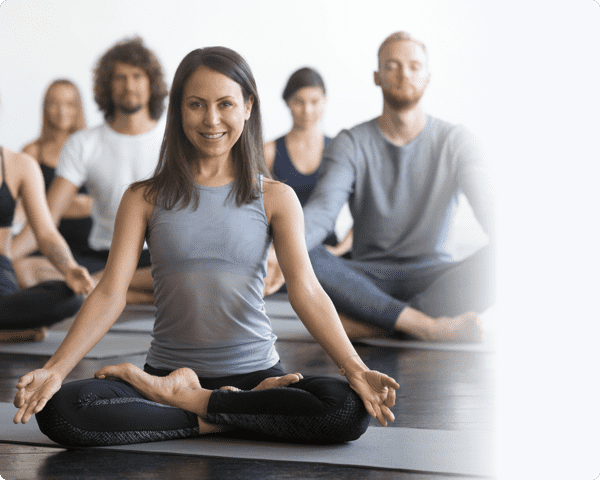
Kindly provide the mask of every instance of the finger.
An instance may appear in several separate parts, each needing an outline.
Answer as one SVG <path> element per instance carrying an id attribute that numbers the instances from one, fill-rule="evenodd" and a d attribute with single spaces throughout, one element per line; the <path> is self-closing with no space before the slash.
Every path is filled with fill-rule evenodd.
<path id="1" fill-rule="evenodd" d="M 393 389 L 398 389 L 400 386 L 394 379 L 382 373 L 381 378 L 382 384 Z"/>
<path id="2" fill-rule="evenodd" d="M 382 405 L 381 410 L 386 419 L 391 422 L 395 421 L 395 416 L 387 406 L 383 406 Z"/>
<path id="3" fill-rule="evenodd" d="M 392 408 L 395 404 L 396 396 L 396 390 L 389 387 L 388 391 L 387 396 L 384 401 L 385 406 Z"/>
<path id="4" fill-rule="evenodd" d="M 24 405 L 22 406 L 21 406 L 15 415 L 13 422 L 16 424 L 20 423 L 25 412 L 28 406 L 29 405 Z"/>
<path id="5" fill-rule="evenodd" d="M 28 404 L 26 410 L 25 408 L 24 413 L 22 416 L 21 423 L 25 424 L 29 421 L 33 414 L 33 412 L 36 406 L 37 406 L 37 402 L 33 402 L 29 404 Z"/>
<path id="6" fill-rule="evenodd" d="M 33 374 L 34 373 L 30 372 L 20 378 L 19 381 L 16 386 L 17 389 L 22 389 L 28 385 L 33 381 Z"/>
<path id="7" fill-rule="evenodd" d="M 375 407 L 374 405 L 375 410 L 377 413 L 376 417 L 380 424 L 385 427 L 386 425 L 387 427 L 387 421 L 378 404 Z"/>
<path id="8" fill-rule="evenodd" d="M 377 418 L 377 414 L 375 410 L 370 402 L 364 401 L 366 402 L 363 402 L 368 413 L 368 414 L 374 418 Z"/>
<path id="9" fill-rule="evenodd" d="M 34 413 L 36 414 L 43 410 L 48 401 L 48 399 L 44 398 L 42 398 L 37 404 L 33 412 Z"/>
<path id="10" fill-rule="evenodd" d="M 20 408 L 23 406 L 25 401 L 24 396 L 25 398 L 25 393 L 24 389 L 20 389 L 15 396 L 15 398 L 13 402 L 13 404 L 16 408 Z"/>

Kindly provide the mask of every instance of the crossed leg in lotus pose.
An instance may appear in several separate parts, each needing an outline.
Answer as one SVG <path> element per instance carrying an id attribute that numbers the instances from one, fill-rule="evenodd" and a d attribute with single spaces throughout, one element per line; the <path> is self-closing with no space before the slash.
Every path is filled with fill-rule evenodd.
<path id="1" fill-rule="evenodd" d="M 168 376 L 162 377 L 151 375 L 130 363 L 124 363 L 117 365 L 104 367 L 94 374 L 97 379 L 114 378 L 124 380 L 148 399 L 155 402 L 175 407 L 195 413 L 198 417 L 200 434 L 215 433 L 233 429 L 232 427 L 210 424 L 204 420 L 207 416 L 207 409 L 212 390 L 206 389 L 202 387 L 196 374 L 191 368 L 181 368 L 171 372 Z M 263 390 L 267 389 L 285 387 L 297 382 L 303 378 L 302 374 L 297 373 L 276 377 L 266 378 L 252 390 Z M 237 387 L 225 386 L 220 388 L 226 390 L 239 391 Z"/>

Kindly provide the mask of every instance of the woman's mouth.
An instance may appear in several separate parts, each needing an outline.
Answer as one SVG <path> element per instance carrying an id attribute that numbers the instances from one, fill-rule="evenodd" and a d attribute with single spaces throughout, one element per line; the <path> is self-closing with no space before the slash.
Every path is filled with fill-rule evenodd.
<path id="1" fill-rule="evenodd" d="M 224 132 L 222 133 L 210 134 L 202 133 L 200 134 L 204 137 L 208 139 L 217 139 L 222 137 L 226 134 Z"/>

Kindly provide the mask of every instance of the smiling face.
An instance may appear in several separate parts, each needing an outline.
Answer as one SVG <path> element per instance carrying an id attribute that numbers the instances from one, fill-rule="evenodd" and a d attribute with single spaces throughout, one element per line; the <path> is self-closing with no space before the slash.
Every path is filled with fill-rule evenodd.
<path id="1" fill-rule="evenodd" d="M 381 87 L 385 103 L 394 109 L 399 110 L 410 108 L 418 104 L 430 80 L 430 75 L 427 65 L 427 56 L 422 47 L 413 41 L 405 40 L 392 42 L 383 48 L 379 57 L 379 71 L 375 72 L 374 77 L 376 85 Z"/>
<path id="2" fill-rule="evenodd" d="M 227 76 L 202 65 L 188 78 L 184 85 L 181 109 L 183 130 L 188 140 L 196 150 L 199 159 L 219 159 L 225 161 L 231 159 L 231 150 L 242 134 L 246 120 L 248 120 L 252 111 L 253 97 L 244 102 L 241 86 Z"/>
<path id="3" fill-rule="evenodd" d="M 314 86 L 300 88 L 295 92 L 293 96 L 289 99 L 287 103 L 292 115 L 294 125 L 304 129 L 318 124 L 323 114 L 326 98 L 322 88 Z"/>
<path id="4" fill-rule="evenodd" d="M 120 62 L 116 62 L 114 66 L 111 81 L 111 97 L 116 110 L 122 113 L 129 114 L 135 113 L 143 108 L 148 106 L 151 94 L 150 89 L 150 80 L 147 74 L 142 68 Z"/>
<path id="5" fill-rule="evenodd" d="M 78 109 L 78 96 L 74 87 L 66 84 L 57 84 L 52 86 L 46 97 L 45 111 L 46 119 L 50 126 L 55 129 L 69 132 L 74 131 L 77 125 Z"/>

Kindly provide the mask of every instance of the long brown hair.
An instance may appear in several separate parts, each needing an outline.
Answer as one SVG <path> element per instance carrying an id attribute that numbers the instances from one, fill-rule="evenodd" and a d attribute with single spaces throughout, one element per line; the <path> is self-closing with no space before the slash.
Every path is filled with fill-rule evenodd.
<path id="1" fill-rule="evenodd" d="M 147 180 L 134 183 L 133 188 L 146 187 L 144 197 L 151 203 L 158 202 L 167 210 L 175 207 L 184 208 L 191 203 L 197 208 L 199 201 L 199 189 L 194 188 L 194 175 L 191 167 L 196 158 L 196 151 L 185 135 L 183 128 L 181 107 L 184 87 L 187 80 L 199 67 L 204 66 L 225 75 L 240 85 L 245 103 L 254 96 L 250 119 L 245 123 L 241 136 L 232 148 L 232 156 L 236 173 L 232 194 L 238 206 L 258 199 L 260 191 L 259 174 L 271 178 L 264 159 L 260 103 L 255 81 L 249 66 L 238 53 L 225 47 L 208 47 L 195 50 L 186 55 L 178 67 L 174 77 L 170 93 L 165 132 L 160 152 L 158 164 L 153 177 Z"/>
<path id="2" fill-rule="evenodd" d="M 38 142 L 43 143 L 52 139 L 52 128 L 48 116 L 49 95 L 53 87 L 59 85 L 63 85 L 71 87 L 75 91 L 77 115 L 76 121 L 69 131 L 70 134 L 86 128 L 86 121 L 80 92 L 77 86 L 71 81 L 67 79 L 55 79 L 47 88 L 43 99 L 42 116 L 42 130 Z"/>

